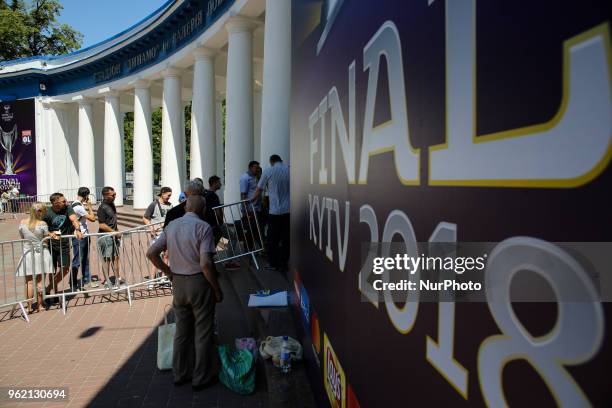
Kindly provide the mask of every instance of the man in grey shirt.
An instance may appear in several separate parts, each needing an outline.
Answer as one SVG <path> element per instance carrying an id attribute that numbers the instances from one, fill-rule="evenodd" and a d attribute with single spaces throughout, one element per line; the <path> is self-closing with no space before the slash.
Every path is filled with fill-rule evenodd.
<path id="1" fill-rule="evenodd" d="M 176 322 L 176 330 L 174 340 L 173 365 L 174 382 L 177 386 L 191 381 L 194 390 L 202 389 L 214 383 L 216 378 L 216 354 L 213 344 L 213 327 L 215 302 L 221 302 L 223 297 L 218 281 L 212 258 L 215 250 L 213 232 L 210 226 L 199 218 L 205 212 L 205 199 L 200 195 L 191 195 L 187 198 L 184 216 L 175 220 L 165 228 L 165 232 L 151 246 L 146 253 L 151 262 L 166 274 L 173 283 L 173 305 Z M 171 267 L 160 259 L 160 252 L 167 250 Z"/>
<path id="2" fill-rule="evenodd" d="M 172 189 L 169 187 L 162 187 L 158 196 L 159 198 L 154 200 L 147 208 L 143 216 L 143 222 L 145 225 L 149 225 L 152 223 L 164 222 L 167 213 L 172 207 L 172 205 L 169 200 L 170 200 L 172 193 Z"/>

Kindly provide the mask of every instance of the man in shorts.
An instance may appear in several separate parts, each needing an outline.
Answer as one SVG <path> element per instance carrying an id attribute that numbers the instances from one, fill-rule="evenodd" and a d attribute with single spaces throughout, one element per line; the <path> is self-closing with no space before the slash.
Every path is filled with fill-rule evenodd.
<path id="1" fill-rule="evenodd" d="M 103 284 L 110 287 L 109 281 L 111 268 L 114 275 L 114 286 L 118 286 L 124 283 L 120 275 L 119 260 L 120 234 L 113 234 L 99 237 L 97 242 L 100 255 L 103 261 L 103 273 L 105 277 Z M 117 222 L 117 211 L 114 203 L 116 195 L 115 190 L 111 187 L 106 186 L 102 190 L 103 201 L 98 208 L 97 215 L 100 233 L 114 233 L 118 231 Z"/>

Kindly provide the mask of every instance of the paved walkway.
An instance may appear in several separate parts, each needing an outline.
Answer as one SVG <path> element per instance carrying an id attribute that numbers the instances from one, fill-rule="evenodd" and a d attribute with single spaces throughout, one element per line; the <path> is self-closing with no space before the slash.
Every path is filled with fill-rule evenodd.
<path id="1" fill-rule="evenodd" d="M 169 290 L 136 291 L 131 309 L 124 295 L 80 297 L 71 300 L 65 317 L 59 308 L 32 314 L 29 325 L 19 317 L 19 311 L 11 318 L 10 309 L 0 310 L 0 387 L 68 387 L 68 401 L 56 402 L 11 402 L 0 399 L 0 407 L 86 407 L 266 407 L 269 401 L 263 372 L 257 372 L 257 390 L 253 395 L 245 397 L 233 393 L 220 384 L 203 391 L 194 392 L 189 385 L 173 387 L 171 372 L 161 372 L 156 368 L 157 336 L 156 328 L 163 319 L 165 307 L 171 303 L 172 297 Z M 233 338 L 251 335 L 236 294 L 230 283 L 222 276 L 221 283 L 225 295 L 224 302 L 217 307 L 217 315 L 220 343 L 233 343 Z M 0 241 L 17 238 L 17 220 L 0 221 Z"/>

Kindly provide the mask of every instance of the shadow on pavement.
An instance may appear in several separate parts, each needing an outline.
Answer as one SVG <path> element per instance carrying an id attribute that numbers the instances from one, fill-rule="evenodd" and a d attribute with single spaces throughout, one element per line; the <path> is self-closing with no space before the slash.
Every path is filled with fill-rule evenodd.
<path id="1" fill-rule="evenodd" d="M 207 389 L 195 392 L 189 384 L 178 387 L 173 386 L 173 379 L 171 371 L 159 371 L 156 366 L 157 350 L 157 330 L 154 330 L 121 368 L 110 378 L 106 384 L 89 403 L 87 407 L 128 407 L 133 408 L 140 407 L 144 408 L 163 407 L 267 407 L 267 391 L 264 375 L 258 368 L 257 377 L 257 384 L 255 393 L 249 396 L 241 396 L 234 393 L 219 383 Z M 236 336 L 249 334 L 244 332 L 243 316 L 235 294 L 226 279 L 221 278 L 221 285 L 225 295 L 224 302 L 216 307 L 220 341 L 227 344 Z"/>

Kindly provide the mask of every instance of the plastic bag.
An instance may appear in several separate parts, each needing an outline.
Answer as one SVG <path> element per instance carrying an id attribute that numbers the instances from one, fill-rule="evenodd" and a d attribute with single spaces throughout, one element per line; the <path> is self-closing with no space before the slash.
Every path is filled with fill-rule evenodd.
<path id="1" fill-rule="evenodd" d="M 221 362 L 221 370 L 219 376 L 220 381 L 231 390 L 241 395 L 247 395 L 252 393 L 255 389 L 255 367 L 253 355 L 249 350 L 239 350 L 233 349 L 226 345 L 221 345 L 219 348 L 219 354 Z"/>
<path id="2" fill-rule="evenodd" d="M 257 344 L 255 339 L 250 337 L 247 337 L 243 338 L 239 338 L 235 339 L 235 345 L 236 349 L 243 349 L 251 352 L 255 360 L 257 359 L 258 351 L 258 349 Z"/>
<path id="3" fill-rule="evenodd" d="M 259 352 L 264 359 L 273 358 L 274 361 L 279 360 L 283 338 L 282 336 L 272 337 L 274 336 L 268 336 L 265 340 L 260 343 Z M 296 340 L 291 337 L 288 337 L 288 344 L 292 360 L 293 361 L 298 361 L 302 359 L 303 355 L 303 350 L 301 344 Z"/>
<path id="4" fill-rule="evenodd" d="M 167 316 L 167 312 L 165 315 L 165 324 L 158 327 L 158 340 L 157 363 L 158 370 L 167 370 L 172 369 L 174 335 L 176 330 L 176 323 L 168 323 Z"/>

